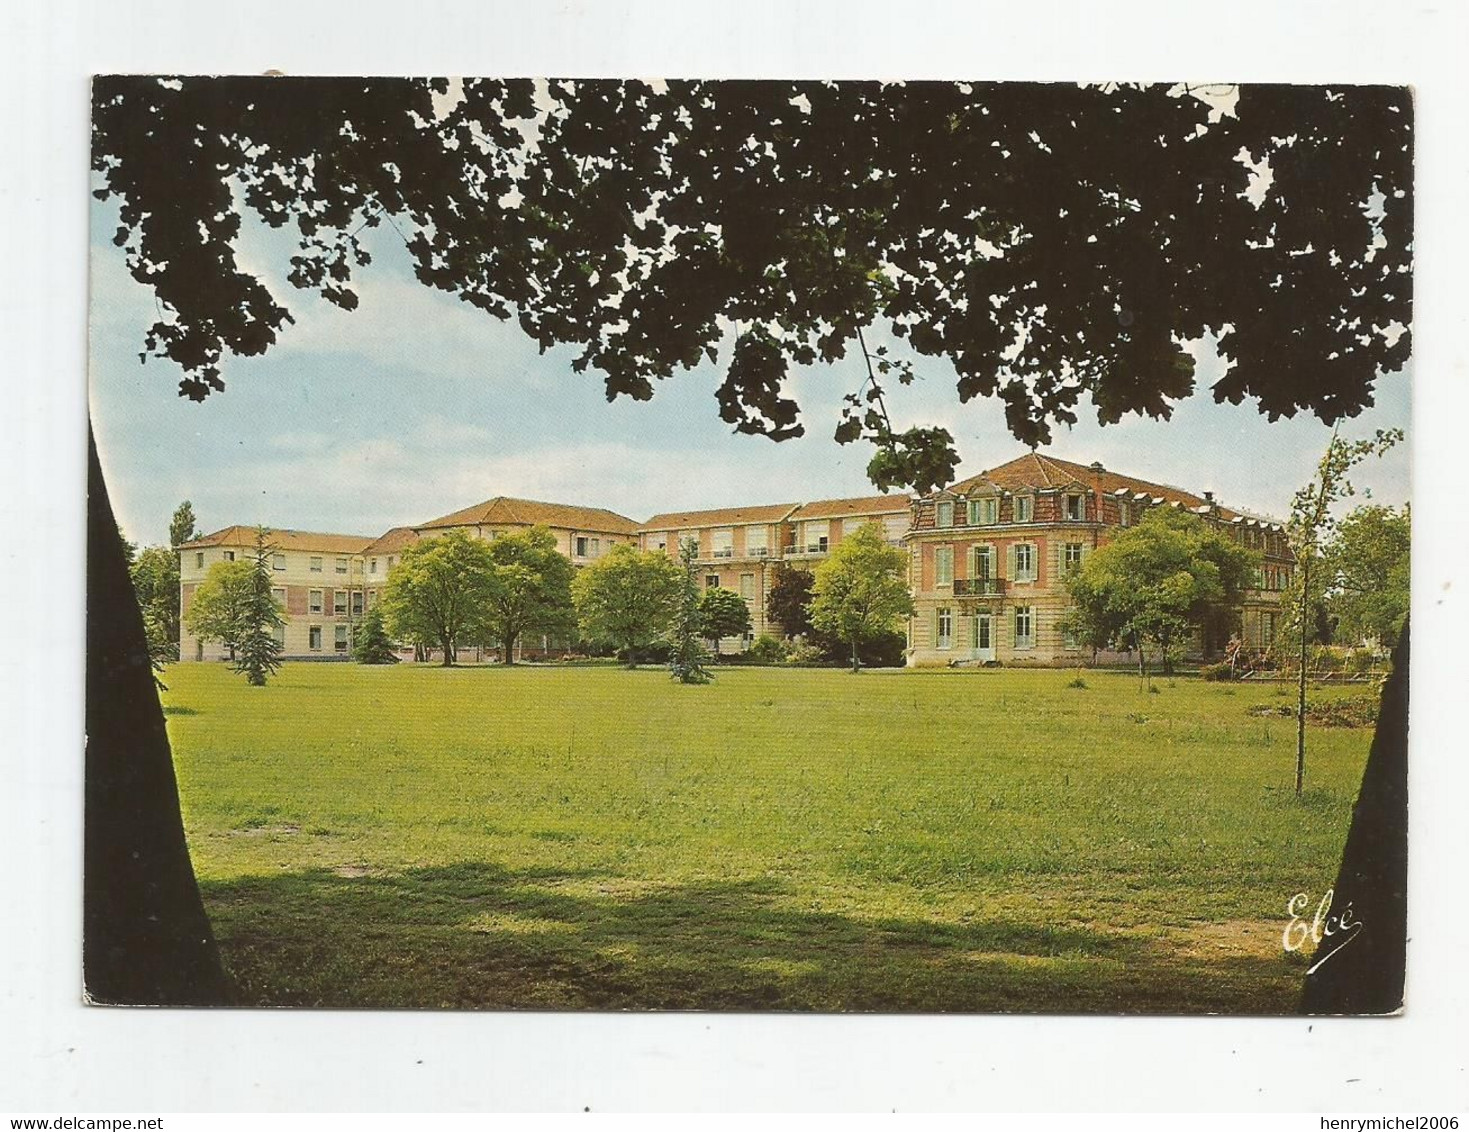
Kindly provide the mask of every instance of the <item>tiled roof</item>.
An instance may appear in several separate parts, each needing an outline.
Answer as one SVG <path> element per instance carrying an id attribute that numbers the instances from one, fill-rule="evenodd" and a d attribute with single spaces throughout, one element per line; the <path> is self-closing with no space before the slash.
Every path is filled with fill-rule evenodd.
<path id="1" fill-rule="evenodd" d="M 351 535 L 311 532 L 278 528 L 266 528 L 266 542 L 276 550 L 319 551 L 342 554 L 357 554 L 374 541 L 371 537 Z M 252 526 L 234 525 L 181 544 L 180 550 L 219 546 L 253 548 L 256 543 L 257 528 Z"/>
<path id="2" fill-rule="evenodd" d="M 416 531 L 480 525 L 529 526 L 538 524 L 563 529 L 634 535 L 639 525 L 629 518 L 604 509 L 503 497 L 491 499 L 415 526 Z"/>
<path id="3" fill-rule="evenodd" d="M 663 513 L 654 516 L 640 526 L 643 532 L 778 522 L 787 518 L 798 505 L 791 503 L 780 503 L 683 512 Z"/>
<path id="4" fill-rule="evenodd" d="M 961 495 L 975 488 L 990 484 L 1007 491 L 1061 488 L 1078 483 L 1090 490 L 1125 498 L 1141 495 L 1197 510 L 1209 506 L 1209 500 L 1180 488 L 1120 474 L 1100 467 L 1079 464 L 1032 452 L 958 482 L 946 490 Z M 1268 523 L 1273 521 L 1219 506 L 1216 513 L 1225 520 L 1250 519 Z"/>
<path id="5" fill-rule="evenodd" d="M 412 528 L 404 527 L 395 527 L 380 536 L 363 549 L 363 553 L 370 554 L 391 554 L 400 551 L 407 546 L 419 541 L 419 535 Z"/>
<path id="6" fill-rule="evenodd" d="M 911 505 L 910 496 L 901 493 L 814 501 L 802 504 L 792 517 L 793 520 L 847 517 L 868 514 L 892 514 L 909 512 Z"/>

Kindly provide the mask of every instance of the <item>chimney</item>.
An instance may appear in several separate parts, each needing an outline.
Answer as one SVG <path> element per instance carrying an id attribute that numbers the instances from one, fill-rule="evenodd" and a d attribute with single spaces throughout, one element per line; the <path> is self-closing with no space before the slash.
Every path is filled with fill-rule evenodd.
<path id="1" fill-rule="evenodd" d="M 1208 505 L 1212 507 L 1214 504 L 1214 496 L 1212 490 L 1205 490 L 1203 493 L 1203 498 Z"/>
<path id="2" fill-rule="evenodd" d="M 1095 472 L 1102 472 L 1105 470 L 1103 465 L 1099 460 L 1089 465 L 1090 469 Z"/>

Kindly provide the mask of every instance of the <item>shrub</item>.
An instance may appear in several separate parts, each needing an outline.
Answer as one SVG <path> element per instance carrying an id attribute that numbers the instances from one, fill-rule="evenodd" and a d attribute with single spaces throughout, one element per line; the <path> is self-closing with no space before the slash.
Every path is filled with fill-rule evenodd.
<path id="1" fill-rule="evenodd" d="M 754 664 L 779 664 L 786 660 L 791 648 L 786 642 L 768 634 L 763 634 L 753 642 L 744 655 L 746 662 Z"/>
<path id="2" fill-rule="evenodd" d="M 810 666 L 822 663 L 825 659 L 823 650 L 815 645 L 805 642 L 793 642 L 788 648 L 785 658 L 785 663 L 792 665 Z"/>
<path id="3" fill-rule="evenodd" d="M 1066 688 L 1077 689 L 1086 689 L 1088 686 L 1084 678 L 1077 676 L 1066 684 Z"/>
<path id="4" fill-rule="evenodd" d="M 1232 681 L 1238 679 L 1238 674 L 1227 661 L 1219 663 L 1202 665 L 1199 670 L 1200 676 L 1206 681 L 1216 682 L 1221 681 Z"/>

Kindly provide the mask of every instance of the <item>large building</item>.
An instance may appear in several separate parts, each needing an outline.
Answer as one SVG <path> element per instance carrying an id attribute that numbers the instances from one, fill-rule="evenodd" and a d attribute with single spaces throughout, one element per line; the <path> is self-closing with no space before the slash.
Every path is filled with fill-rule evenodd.
<path id="1" fill-rule="evenodd" d="M 677 557 L 681 543 L 693 540 L 702 587 L 724 587 L 743 596 L 751 612 L 752 631 L 745 639 L 719 642 L 722 651 L 739 650 L 760 634 L 783 632 L 765 613 L 776 564 L 811 570 L 857 528 L 876 522 L 889 542 L 909 550 L 909 580 L 917 610 L 907 625 L 909 665 L 964 663 L 1057 664 L 1091 659 L 1060 630 L 1067 603 L 1064 573 L 1155 507 L 1186 508 L 1264 555 L 1264 566 L 1238 614 L 1245 644 L 1262 649 L 1274 640 L 1280 591 L 1288 583 L 1292 561 L 1280 524 L 1220 506 L 1212 497 L 1111 472 L 1099 464 L 1081 465 L 1031 453 L 918 499 L 901 494 L 662 513 L 642 523 L 600 508 L 498 497 L 413 526 L 396 527 L 377 537 L 271 530 L 276 596 L 288 613 L 282 640 L 288 659 L 348 656 L 357 623 L 376 600 L 406 546 L 456 529 L 486 540 L 536 525 L 550 529 L 561 552 L 577 565 L 589 565 L 620 543 Z M 256 528 L 233 525 L 180 547 L 182 608 L 212 565 L 254 552 Z M 183 659 L 221 659 L 223 648 L 195 640 L 183 627 L 180 644 Z M 1217 652 L 1223 641 L 1194 640 L 1195 652 Z M 525 643 L 529 654 L 549 651 L 554 642 Z"/>
<path id="2" fill-rule="evenodd" d="M 1243 545 L 1263 553 L 1264 563 L 1240 610 L 1242 640 L 1250 647 L 1267 648 L 1275 634 L 1280 591 L 1288 584 L 1292 561 L 1280 524 L 1221 506 L 1212 497 L 1111 472 L 1098 463 L 1081 465 L 1031 453 L 917 500 L 907 540 L 915 614 L 909 625 L 909 663 L 915 665 L 998 662 L 1006 664 L 1065 664 L 1090 660 L 1092 654 L 1062 632 L 1061 619 L 1067 608 L 1064 574 L 1149 511 L 1161 507 L 1184 508 L 1221 528 Z M 1190 650 L 1203 655 L 1218 651 L 1226 642 L 1195 640 Z"/>

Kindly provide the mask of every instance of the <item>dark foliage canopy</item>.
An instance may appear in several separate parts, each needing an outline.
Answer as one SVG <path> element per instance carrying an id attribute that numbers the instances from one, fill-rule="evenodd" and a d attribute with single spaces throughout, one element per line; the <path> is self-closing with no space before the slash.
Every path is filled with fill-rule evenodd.
<path id="1" fill-rule="evenodd" d="M 1103 423 L 1133 412 L 1163 417 L 1194 388 L 1193 359 L 1179 344 L 1212 333 L 1230 368 L 1211 391 L 1217 400 L 1253 400 L 1271 419 L 1308 410 L 1330 423 L 1368 407 L 1379 372 L 1400 369 L 1409 354 L 1411 313 L 1411 98 L 1406 88 L 1243 86 L 1229 115 L 1180 86 L 822 82 L 677 82 L 105 77 L 94 83 L 94 153 L 98 198 L 117 200 L 129 272 L 157 296 L 161 317 L 146 333 L 143 352 L 182 366 L 181 393 L 199 400 L 222 388 L 226 356 L 263 354 L 292 319 L 286 304 L 240 264 L 235 245 L 246 213 L 297 235 L 289 282 L 351 310 L 354 272 L 369 262 L 361 231 L 387 221 L 402 235 L 421 281 L 521 327 L 544 349 L 563 343 L 580 349 L 574 368 L 602 373 L 608 397 L 650 398 L 656 382 L 705 359 L 725 366 L 718 413 L 737 430 L 782 439 L 804 431 L 787 383 L 790 366 L 859 357 L 838 439 L 875 441 L 874 483 L 923 489 L 947 481 L 955 459 L 944 429 L 895 430 L 887 420 L 884 380 L 912 381 L 914 360 L 898 365 L 865 345 L 862 329 L 879 326 L 907 340 L 916 360 L 944 357 L 956 373 L 959 400 L 998 394 L 1015 437 L 1040 445 L 1089 398 Z"/>

